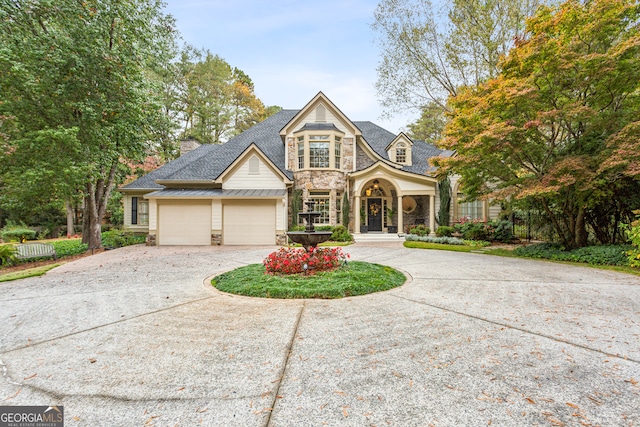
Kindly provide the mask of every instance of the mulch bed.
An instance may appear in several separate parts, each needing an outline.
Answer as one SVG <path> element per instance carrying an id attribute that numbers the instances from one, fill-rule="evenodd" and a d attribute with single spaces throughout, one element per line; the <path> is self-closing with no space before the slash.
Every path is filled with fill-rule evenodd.
<path id="1" fill-rule="evenodd" d="M 47 265 L 56 264 L 62 264 L 96 254 L 104 252 L 104 249 L 96 249 L 98 250 L 88 251 L 82 254 L 75 255 L 57 259 L 57 260 L 52 259 L 33 261 L 24 262 L 16 265 L 8 266 L 4 266 L 0 267 L 0 275 L 6 274 L 29 269 Z"/>

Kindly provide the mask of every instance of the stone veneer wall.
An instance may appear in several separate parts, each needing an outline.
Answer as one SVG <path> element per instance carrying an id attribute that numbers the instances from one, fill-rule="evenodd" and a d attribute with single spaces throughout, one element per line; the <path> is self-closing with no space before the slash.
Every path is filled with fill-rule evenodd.
<path id="1" fill-rule="evenodd" d="M 376 162 L 370 158 L 360 147 L 357 147 L 356 152 L 356 158 L 357 170 L 361 170 L 366 168 L 374 164 Z"/>
<path id="2" fill-rule="evenodd" d="M 403 213 L 404 231 L 408 232 L 409 228 L 413 227 L 415 225 L 419 224 L 423 224 L 429 226 L 429 196 L 412 196 L 416 202 L 416 208 L 413 212 L 409 213 Z"/>
<path id="3" fill-rule="evenodd" d="M 303 189 L 302 198 L 303 202 L 309 199 L 311 191 L 329 191 L 330 195 L 330 215 L 329 220 L 331 225 L 335 225 L 340 221 L 336 216 L 336 208 L 337 194 L 346 192 L 347 185 L 347 175 L 343 172 L 327 170 L 306 170 L 294 173 L 295 188 Z"/>

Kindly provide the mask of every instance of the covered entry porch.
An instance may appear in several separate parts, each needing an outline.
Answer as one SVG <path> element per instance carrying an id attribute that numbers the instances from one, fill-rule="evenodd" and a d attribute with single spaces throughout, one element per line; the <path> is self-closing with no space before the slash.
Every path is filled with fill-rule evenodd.
<path id="1" fill-rule="evenodd" d="M 434 233 L 436 226 L 436 213 L 437 207 L 436 194 L 437 182 L 436 178 L 412 174 L 392 168 L 387 165 L 377 164 L 368 169 L 351 174 L 354 198 L 353 208 L 354 218 L 354 233 L 404 233 L 408 227 L 418 224 L 427 225 Z"/>

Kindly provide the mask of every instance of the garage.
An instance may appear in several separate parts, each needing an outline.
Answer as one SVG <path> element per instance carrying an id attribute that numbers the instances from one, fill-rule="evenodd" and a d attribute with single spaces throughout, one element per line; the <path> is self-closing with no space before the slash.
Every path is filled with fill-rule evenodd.
<path id="1" fill-rule="evenodd" d="M 273 200 L 247 200 L 245 201 L 226 201 L 223 205 L 223 245 L 272 245 L 276 244 L 276 202 Z"/>
<path id="2" fill-rule="evenodd" d="M 181 201 L 161 201 L 158 205 L 158 245 L 211 245 L 211 200 L 183 200 Z"/>

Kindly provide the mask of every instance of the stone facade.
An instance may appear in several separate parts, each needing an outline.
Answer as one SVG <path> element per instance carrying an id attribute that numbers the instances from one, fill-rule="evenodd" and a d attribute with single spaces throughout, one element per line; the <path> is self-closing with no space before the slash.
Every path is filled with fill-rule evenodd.
<path id="1" fill-rule="evenodd" d="M 365 169 L 375 163 L 375 161 L 368 156 L 360 147 L 357 147 L 356 152 L 356 158 L 357 170 L 360 170 Z"/>
<path id="2" fill-rule="evenodd" d="M 345 137 L 343 140 L 343 148 L 342 171 L 350 171 L 354 170 L 354 163 L 355 155 L 354 157 L 355 146 L 353 137 Z"/>
<path id="3" fill-rule="evenodd" d="M 343 172 L 327 170 L 306 170 L 294 173 L 295 188 L 302 189 L 302 200 L 305 201 L 311 197 L 310 193 L 314 191 L 328 191 L 330 199 L 329 212 L 329 221 L 330 225 L 337 225 L 340 221 L 336 213 L 336 209 L 338 197 L 341 198 L 347 187 L 347 175 Z"/>
<path id="4" fill-rule="evenodd" d="M 276 245 L 284 246 L 287 245 L 288 241 L 288 237 L 287 237 L 286 233 L 282 233 L 284 234 L 276 234 Z"/>
<path id="5" fill-rule="evenodd" d="M 412 196 L 416 202 L 416 206 L 415 210 L 409 213 L 403 213 L 403 220 L 404 224 L 405 232 L 408 232 L 408 229 L 415 225 L 422 224 L 429 226 L 429 220 L 430 216 L 429 207 L 429 196 Z"/>
<path id="6" fill-rule="evenodd" d="M 154 234 L 148 234 L 145 242 L 146 246 L 156 246 L 156 235 Z"/>
<path id="7" fill-rule="evenodd" d="M 197 140 L 193 139 L 187 139 L 185 140 L 181 140 L 180 143 L 180 156 L 181 156 L 197 148 L 201 145 Z"/>

